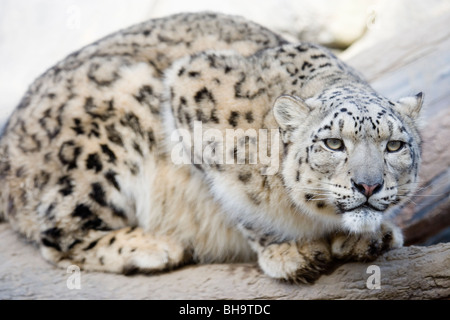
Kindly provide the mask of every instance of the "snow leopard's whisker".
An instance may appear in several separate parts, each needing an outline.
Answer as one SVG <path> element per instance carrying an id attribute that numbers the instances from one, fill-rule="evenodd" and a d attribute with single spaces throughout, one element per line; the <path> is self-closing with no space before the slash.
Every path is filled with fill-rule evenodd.
<path id="1" fill-rule="evenodd" d="M 308 193 L 305 193 L 311 196 L 311 197 L 324 196 L 330 196 L 334 194 L 331 192 L 322 191 L 306 190 L 301 190 L 300 188 L 300 191 L 304 191 Z"/>
<path id="2" fill-rule="evenodd" d="M 439 194 L 419 194 L 415 195 L 417 194 L 409 195 L 398 195 L 396 196 L 405 197 L 422 198 L 427 197 L 437 197 L 445 195 L 445 193 L 441 193 Z"/>
<path id="3" fill-rule="evenodd" d="M 331 192 L 327 189 L 318 189 L 302 188 L 298 188 L 298 190 L 306 191 L 317 192 L 325 192 L 331 194 L 333 193 Z"/>
<path id="4" fill-rule="evenodd" d="M 310 193 L 314 196 L 320 195 L 327 196 L 333 195 L 333 193 L 324 192 L 326 193 L 320 192 L 312 192 L 314 193 Z"/>
<path id="5" fill-rule="evenodd" d="M 397 185 L 397 187 L 405 186 L 406 185 L 412 185 L 421 183 L 419 182 L 408 182 L 406 183 L 405 183 Z"/>

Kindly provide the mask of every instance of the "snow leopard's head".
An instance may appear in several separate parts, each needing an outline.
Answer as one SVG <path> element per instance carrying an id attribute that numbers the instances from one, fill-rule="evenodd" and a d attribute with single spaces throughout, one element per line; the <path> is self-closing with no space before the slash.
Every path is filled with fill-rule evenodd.
<path id="1" fill-rule="evenodd" d="M 344 229 L 354 232 L 371 232 L 377 230 L 385 212 L 393 206 L 405 200 L 413 191 L 417 183 L 420 160 L 420 138 L 416 124 L 422 104 L 423 97 L 422 92 L 415 96 L 401 99 L 394 103 L 371 92 L 355 92 L 350 90 L 341 89 L 321 96 L 320 100 L 311 98 L 305 101 L 297 97 L 283 95 L 276 100 L 274 107 L 274 115 L 281 129 L 285 150 L 282 167 L 283 180 L 291 198 L 300 211 L 316 217 L 330 217 L 340 220 Z"/>

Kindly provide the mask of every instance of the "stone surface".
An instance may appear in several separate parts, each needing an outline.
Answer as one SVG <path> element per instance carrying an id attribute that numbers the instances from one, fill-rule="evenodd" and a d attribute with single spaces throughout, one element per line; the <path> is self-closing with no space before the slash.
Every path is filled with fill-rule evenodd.
<path id="1" fill-rule="evenodd" d="M 0 252 L 0 299 L 166 299 L 330 299 L 437 299 L 450 298 L 450 244 L 443 244 L 427 247 L 406 247 L 392 251 L 372 263 L 349 263 L 338 266 L 329 274 L 323 276 L 313 285 L 297 285 L 278 282 L 262 274 L 254 264 L 227 264 L 188 266 L 168 273 L 150 276 L 140 275 L 129 277 L 111 274 L 80 272 L 80 289 L 76 289 L 75 272 L 54 268 L 43 260 L 35 248 L 26 243 L 5 224 L 0 224 L 0 237 L 2 241 L 2 248 Z M 380 289 L 376 289 L 371 286 L 374 272 L 369 266 L 379 267 L 380 281 Z"/>

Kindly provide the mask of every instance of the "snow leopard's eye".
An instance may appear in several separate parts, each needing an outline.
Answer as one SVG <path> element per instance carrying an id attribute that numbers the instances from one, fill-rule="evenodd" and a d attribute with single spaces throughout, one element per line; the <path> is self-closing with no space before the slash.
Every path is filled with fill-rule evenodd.
<path id="1" fill-rule="evenodd" d="M 325 146 L 334 151 L 343 151 L 344 149 L 344 144 L 342 140 L 334 138 L 324 139 Z"/>
<path id="2" fill-rule="evenodd" d="M 404 142 L 400 141 L 396 141 L 392 140 L 394 141 L 389 141 L 386 146 L 386 150 L 389 152 L 395 152 L 399 151 L 403 148 L 404 144 Z"/>

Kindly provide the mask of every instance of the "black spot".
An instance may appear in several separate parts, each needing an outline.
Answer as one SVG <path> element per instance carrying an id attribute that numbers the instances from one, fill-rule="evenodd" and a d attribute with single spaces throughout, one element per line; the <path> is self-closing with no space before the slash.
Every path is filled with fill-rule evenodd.
<path id="1" fill-rule="evenodd" d="M 19 167 L 16 171 L 16 177 L 20 178 L 25 172 L 25 168 L 26 167 L 23 166 Z"/>
<path id="2" fill-rule="evenodd" d="M 116 240 L 116 237 L 112 237 L 109 242 L 110 247 Z"/>
<path id="3" fill-rule="evenodd" d="M 154 145 L 155 145 L 156 141 L 156 139 L 154 133 L 152 129 L 150 129 L 147 133 L 147 137 L 149 145 L 149 149 L 152 150 Z"/>
<path id="4" fill-rule="evenodd" d="M 97 78 L 96 71 L 102 67 L 102 65 L 98 63 L 92 63 L 89 68 L 88 72 L 88 76 L 87 74 L 89 80 L 94 82 L 95 83 L 99 86 L 109 86 L 119 78 L 119 76 L 115 71 L 110 74 L 109 77 L 110 79 L 105 80 Z"/>
<path id="5" fill-rule="evenodd" d="M 85 101 L 84 109 L 92 118 L 96 119 L 100 119 L 101 121 L 105 121 L 112 117 L 114 114 L 113 100 L 109 101 L 108 103 L 108 107 L 106 108 L 101 108 L 95 104 L 93 99 L 92 97 L 88 97 Z"/>
<path id="6" fill-rule="evenodd" d="M 80 244 L 84 241 L 77 239 L 76 239 L 68 246 L 68 250 L 69 250 L 73 249 L 76 245 Z"/>
<path id="7" fill-rule="evenodd" d="M 123 126 L 128 127 L 134 132 L 142 136 L 143 135 L 142 130 L 139 119 L 134 113 L 130 112 L 127 112 L 120 120 L 120 122 Z"/>
<path id="8" fill-rule="evenodd" d="M 195 94 L 194 99 L 196 103 L 199 103 L 203 101 L 210 101 L 215 104 L 215 100 L 214 97 L 210 91 L 205 87 L 204 87 Z"/>
<path id="9" fill-rule="evenodd" d="M 129 234 L 136 230 L 137 228 L 137 226 L 133 226 L 124 234 Z"/>
<path id="10" fill-rule="evenodd" d="M 296 50 L 300 52 L 304 52 L 308 51 L 308 47 L 304 45 L 300 45 L 296 47 Z"/>
<path id="11" fill-rule="evenodd" d="M 52 140 L 60 133 L 61 129 L 62 122 L 61 113 L 54 117 L 51 113 L 52 109 L 47 109 L 43 114 L 43 115 L 39 120 L 39 122 L 41 126 L 46 132 L 50 140 Z M 64 109 L 65 105 L 64 104 L 60 106 L 60 109 Z"/>
<path id="12" fill-rule="evenodd" d="M 120 208 L 113 204 L 109 204 L 109 206 L 114 216 L 123 219 L 127 220 L 127 217 L 124 210 Z"/>
<path id="13" fill-rule="evenodd" d="M 91 153 L 93 154 L 89 154 L 86 160 L 86 168 L 90 170 L 91 169 L 95 170 L 96 173 L 100 172 L 102 170 L 103 166 L 99 155 L 97 154 L 99 153 Z"/>
<path id="14" fill-rule="evenodd" d="M 34 187 L 38 189 L 41 189 L 45 187 L 49 181 L 50 179 L 50 175 L 48 172 L 41 170 L 39 174 L 34 177 Z"/>
<path id="15" fill-rule="evenodd" d="M 71 216 L 74 217 L 78 217 L 82 219 L 86 219 L 91 217 L 93 216 L 93 212 L 91 211 L 89 207 L 83 204 L 78 204 L 75 209 L 72 213 Z"/>
<path id="16" fill-rule="evenodd" d="M 324 54 L 319 54 L 317 55 L 311 55 L 311 59 L 315 59 L 324 58 L 327 56 Z"/>
<path id="17" fill-rule="evenodd" d="M 307 201 L 311 201 L 312 200 L 314 196 L 311 194 L 305 194 L 305 200 Z"/>
<path id="18" fill-rule="evenodd" d="M 47 229 L 47 230 L 43 232 L 43 235 L 47 237 L 53 238 L 54 239 L 58 239 L 60 238 L 62 234 L 62 230 L 59 228 L 55 227 L 53 228 Z"/>
<path id="19" fill-rule="evenodd" d="M 158 105 L 154 105 L 152 102 L 157 100 L 154 96 L 153 88 L 152 87 L 148 85 L 144 85 L 144 86 L 140 88 L 138 94 L 133 97 L 141 104 L 145 105 L 150 109 L 151 113 L 156 115 L 159 114 L 159 109 Z"/>
<path id="20" fill-rule="evenodd" d="M 252 123 L 254 121 L 253 112 L 251 111 L 247 112 L 245 114 L 245 119 L 246 119 L 248 123 Z"/>
<path id="21" fill-rule="evenodd" d="M 72 169 L 77 168 L 77 160 L 82 151 L 81 147 L 77 146 L 73 140 L 71 140 L 63 143 L 60 148 L 58 155 L 58 157 L 62 164 L 68 167 L 68 171 Z"/>
<path id="22" fill-rule="evenodd" d="M 251 178 L 252 176 L 253 175 L 249 172 L 245 173 L 240 173 L 238 176 L 239 180 L 243 182 L 243 183 L 247 183 Z"/>
<path id="23" fill-rule="evenodd" d="M 228 120 L 229 124 L 233 126 L 234 127 L 236 127 L 238 123 L 239 114 L 240 113 L 236 111 L 232 111 Z"/>
<path id="24" fill-rule="evenodd" d="M 195 78 L 200 77 L 201 73 L 196 71 L 192 71 L 188 73 L 188 76 L 192 78 Z"/>
<path id="25" fill-rule="evenodd" d="M 325 63 L 320 65 L 319 64 L 319 68 L 330 67 L 333 65 L 330 63 Z"/>
<path id="26" fill-rule="evenodd" d="M 186 124 L 187 122 L 190 126 L 192 125 L 191 122 L 191 118 L 190 114 L 186 111 L 184 114 L 186 120 Z"/>
<path id="27" fill-rule="evenodd" d="M 125 162 L 125 164 L 129 169 L 131 174 L 133 175 L 137 175 L 140 171 L 140 169 L 138 164 L 134 162 Z"/>
<path id="28" fill-rule="evenodd" d="M 197 109 L 196 112 L 196 116 L 198 121 L 207 122 L 207 120 L 204 116 L 203 111 L 201 109 Z"/>
<path id="29" fill-rule="evenodd" d="M 52 215 L 51 214 L 56 206 L 55 202 L 51 203 L 45 212 L 45 216 L 49 219 L 51 219 Z"/>
<path id="30" fill-rule="evenodd" d="M 102 144 L 101 147 L 103 153 L 108 156 L 108 162 L 111 163 L 115 164 L 117 158 L 116 157 L 114 153 L 106 144 Z"/>
<path id="31" fill-rule="evenodd" d="M 78 118 L 74 118 L 73 121 L 75 126 L 70 128 L 73 130 L 74 130 L 77 135 L 80 135 L 86 133 L 81 125 L 81 120 Z"/>
<path id="32" fill-rule="evenodd" d="M 133 141 L 133 145 L 132 146 L 135 151 L 142 157 L 143 157 L 143 153 L 141 148 L 139 144 L 135 141 Z"/>
<path id="33" fill-rule="evenodd" d="M 108 139 L 113 143 L 119 145 L 119 146 L 123 146 L 123 143 L 122 138 L 119 132 L 115 129 L 115 125 L 113 124 L 112 124 L 105 126 L 105 127 L 107 134 Z"/>
<path id="34" fill-rule="evenodd" d="M 62 251 L 59 245 L 60 244 L 58 244 L 54 242 L 49 241 L 47 238 L 43 238 L 41 241 L 41 242 L 44 246 L 53 248 L 58 251 L 60 252 Z"/>
<path id="35" fill-rule="evenodd" d="M 89 193 L 89 197 L 97 203 L 102 206 L 106 206 L 107 205 L 106 200 L 106 195 L 104 190 L 101 184 L 97 182 L 98 183 L 95 183 L 91 184 L 92 190 L 90 194 Z"/>
<path id="36" fill-rule="evenodd" d="M 224 73 L 226 74 L 233 70 L 234 69 L 229 66 L 227 64 L 224 69 Z"/>
<path id="37" fill-rule="evenodd" d="M 122 270 L 122 274 L 127 276 L 131 276 L 136 274 L 139 273 L 140 270 L 138 266 L 127 264 L 129 265 L 125 265 Z M 119 253 L 120 255 L 120 252 Z"/>
<path id="38" fill-rule="evenodd" d="M 98 123 L 94 122 L 92 122 L 91 125 L 91 129 L 88 135 L 89 139 L 91 136 L 95 136 L 97 138 L 101 137 L 100 136 L 99 127 Z"/>
<path id="39" fill-rule="evenodd" d="M 181 77 L 184 73 L 186 70 L 183 66 L 178 72 L 178 77 Z"/>
<path id="40" fill-rule="evenodd" d="M 299 182 L 300 180 L 300 172 L 301 171 L 297 170 L 296 177 L 296 182 Z"/>
<path id="41" fill-rule="evenodd" d="M 210 120 L 217 124 L 220 122 L 220 121 L 216 114 L 216 110 L 215 108 L 211 110 Z"/>
<path id="42" fill-rule="evenodd" d="M 73 193 L 73 180 L 67 175 L 65 175 L 58 180 L 58 185 L 62 185 L 63 186 L 59 191 L 63 196 L 67 196 Z"/>
<path id="43" fill-rule="evenodd" d="M 83 251 L 87 251 L 90 250 L 96 246 L 99 240 L 94 240 L 96 241 L 92 241 L 87 247 L 83 249 Z"/>
<path id="44" fill-rule="evenodd" d="M 341 108 L 340 111 L 342 112 L 346 112 L 347 110 L 347 108 Z"/>
<path id="45" fill-rule="evenodd" d="M 248 90 L 244 92 L 242 87 L 246 80 L 246 76 L 244 72 L 240 73 L 240 78 L 238 82 L 234 85 L 235 94 L 235 98 L 252 100 L 258 97 L 267 91 L 265 88 L 259 88 L 257 91 L 251 92 Z"/>
<path id="46" fill-rule="evenodd" d="M 307 61 L 304 61 L 304 62 L 301 68 L 304 72 L 305 68 L 309 68 L 312 67 L 312 64 Z"/>
<path id="47" fill-rule="evenodd" d="M 107 231 L 111 231 L 112 229 L 107 226 L 104 222 L 104 221 L 97 217 L 94 218 L 89 220 L 84 223 L 81 227 L 82 230 L 88 230 Z"/>
<path id="48" fill-rule="evenodd" d="M 321 201 L 319 201 L 316 205 L 318 209 L 321 209 L 325 207 L 325 203 Z"/>
<path id="49" fill-rule="evenodd" d="M 108 170 L 104 175 L 107 181 L 112 185 L 119 191 L 121 190 L 119 185 L 115 177 L 117 174 L 116 172 L 112 170 Z"/>
<path id="50" fill-rule="evenodd" d="M 309 163 L 309 149 L 310 148 L 306 147 L 306 155 L 305 162 L 308 163 Z"/>

